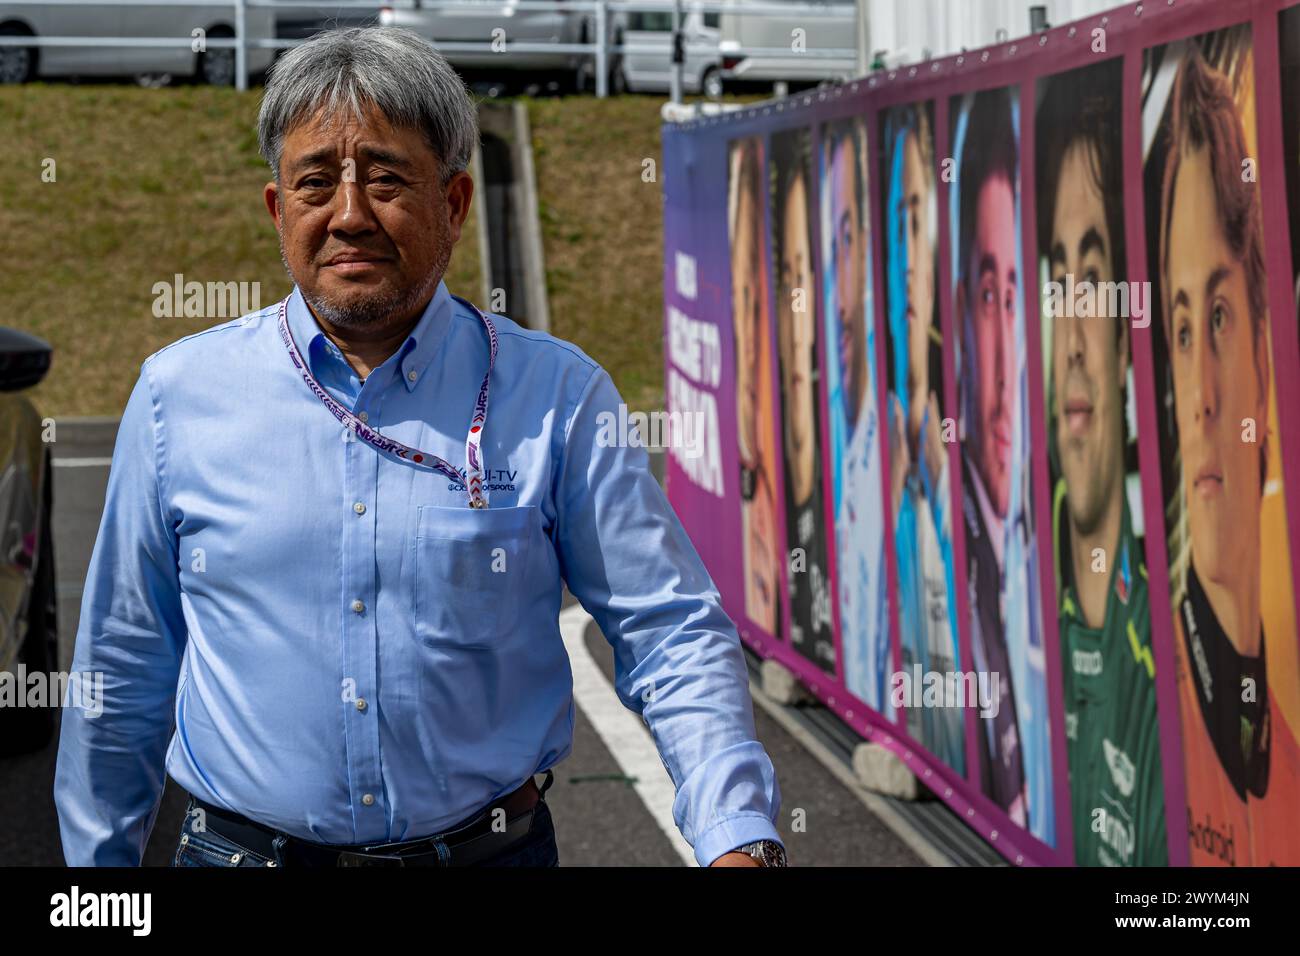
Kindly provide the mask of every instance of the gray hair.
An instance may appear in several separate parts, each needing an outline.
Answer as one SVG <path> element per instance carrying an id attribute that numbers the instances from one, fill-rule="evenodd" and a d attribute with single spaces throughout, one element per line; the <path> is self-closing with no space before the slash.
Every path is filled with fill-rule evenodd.
<path id="1" fill-rule="evenodd" d="M 394 126 L 421 131 L 441 163 L 444 183 L 456 173 L 467 169 L 478 134 L 476 107 L 465 84 L 439 52 L 413 31 L 386 26 L 335 30 L 318 34 L 278 59 L 269 71 L 258 119 L 259 150 L 279 183 L 283 141 L 290 129 L 324 109 L 327 124 L 337 112 L 358 119 L 367 107 L 377 108 Z"/>

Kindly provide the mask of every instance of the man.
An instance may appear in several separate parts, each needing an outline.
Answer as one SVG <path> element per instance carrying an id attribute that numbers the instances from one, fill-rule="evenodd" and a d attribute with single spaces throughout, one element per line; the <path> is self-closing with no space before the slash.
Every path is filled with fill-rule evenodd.
<path id="1" fill-rule="evenodd" d="M 730 156 L 728 206 L 728 219 L 731 259 L 732 314 L 735 343 L 737 427 L 742 507 L 742 527 L 746 617 L 766 632 L 779 638 L 781 623 L 779 543 L 774 533 L 777 521 L 773 491 L 775 464 L 772 436 L 772 408 L 768 384 L 770 376 L 767 272 L 764 267 L 762 186 L 764 170 L 762 139 L 748 137 L 733 144 Z"/>
<path id="2" fill-rule="evenodd" d="M 1172 110 L 1161 192 L 1159 245 L 1162 317 L 1170 354 L 1183 498 L 1190 549 L 1185 588 L 1174 614 L 1191 862 L 1195 865 L 1300 865 L 1300 832 L 1294 815 L 1300 795 L 1300 749 L 1279 702 L 1277 686 L 1294 686 L 1294 676 L 1269 672 L 1267 653 L 1269 640 L 1296 641 L 1290 593 L 1269 600 L 1262 590 L 1261 513 L 1265 505 L 1271 367 L 1260 202 L 1256 184 L 1240 176 L 1248 151 L 1241 119 L 1226 77 L 1208 66 L 1194 45 L 1179 67 L 1171 96 Z"/>
<path id="3" fill-rule="evenodd" d="M 773 136 L 772 170 L 774 185 L 777 328 L 782 389 L 787 545 L 787 565 L 791 645 L 831 675 L 836 669 L 826 558 L 825 529 L 818 434 L 817 383 L 814 302 L 816 291 L 813 270 L 808 159 L 808 131 L 801 130 Z"/>
<path id="4" fill-rule="evenodd" d="M 1049 417 L 1059 474 L 1054 509 L 1061 582 L 1058 592 L 1065 723 L 1076 861 L 1081 865 L 1167 866 L 1166 822 L 1150 626 L 1147 574 L 1142 544 L 1134 534 L 1125 483 L 1125 389 L 1129 349 L 1128 315 L 1067 315 L 1064 309 L 1052 319 Z M 1126 277 L 1121 156 L 1119 145 L 1122 63 L 1117 60 L 1050 78 L 1037 115 L 1037 167 L 1042 189 L 1038 210 L 1039 247 L 1047 256 L 1052 281 L 1071 288 L 1071 283 L 1123 283 Z"/>
<path id="5" fill-rule="evenodd" d="M 675 818 L 701 865 L 745 865 L 782 856 L 772 823 L 780 799 L 770 762 L 755 738 L 740 644 L 705 570 L 649 472 L 645 452 L 596 442 L 598 416 L 621 403 L 609 376 L 577 348 L 454 300 L 442 280 L 474 190 L 466 169 L 478 132 L 465 86 L 431 46 L 405 30 L 364 29 L 325 33 L 284 56 L 271 74 L 259 117 L 259 144 L 275 176 L 264 194 L 295 289 L 283 304 L 183 339 L 147 359 L 120 424 L 104 516 L 89 571 L 75 656 L 77 670 L 104 672 L 104 715 L 64 714 L 55 795 L 69 864 L 139 864 L 167 773 L 195 797 L 175 859 L 179 865 L 558 865 L 549 812 L 533 779 L 570 753 L 574 715 L 570 669 L 556 621 L 565 582 L 614 645 L 618 695 L 648 722 L 677 790 Z"/>
<path id="6" fill-rule="evenodd" d="M 966 433 L 962 443 L 967 563 L 974 661 L 977 671 L 998 674 L 999 703 L 995 715 L 985 720 L 978 737 L 982 787 L 1012 819 L 1049 843 L 1053 838 L 1046 704 L 1041 670 L 1036 673 L 1030 657 L 1041 659 L 1034 543 L 1022 490 L 1028 457 L 1020 365 L 1019 312 L 1021 291 L 1016 222 L 1018 179 L 1017 139 L 1007 89 L 977 93 L 968 115 L 959 171 L 960 229 L 955 310 L 963 329 L 961 399 Z"/>
<path id="7" fill-rule="evenodd" d="M 890 463 L 903 673 L 910 675 L 918 665 L 924 673 L 948 674 L 959 670 L 947 450 L 942 440 L 938 397 L 930 384 L 931 338 L 935 320 L 933 144 L 927 106 L 919 104 L 892 110 L 887 127 L 886 253 L 887 305 L 894 385 L 890 407 Z M 908 731 L 941 760 L 962 775 L 965 767 L 963 710 L 952 707 L 925 707 L 908 709 Z"/>
<path id="8" fill-rule="evenodd" d="M 821 205 L 830 219 L 822 225 L 835 278 L 827 286 L 828 365 L 838 374 L 829 391 L 838 590 L 845 682 L 849 690 L 873 709 L 888 713 L 891 704 L 885 690 L 890 650 L 883 531 L 883 497 L 875 384 L 875 338 L 867 307 L 868 230 L 865 214 L 865 130 L 860 118 L 826 126 L 823 187 L 830 190 L 830 198 Z"/>

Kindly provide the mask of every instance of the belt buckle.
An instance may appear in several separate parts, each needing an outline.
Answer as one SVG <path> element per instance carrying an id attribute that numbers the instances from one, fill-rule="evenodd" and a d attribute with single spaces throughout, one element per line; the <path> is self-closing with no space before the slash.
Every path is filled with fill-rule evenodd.
<path id="1" fill-rule="evenodd" d="M 336 866 L 341 867 L 388 866 L 406 866 L 405 860 L 400 856 L 389 854 L 371 854 L 348 851 L 339 851 Z"/>

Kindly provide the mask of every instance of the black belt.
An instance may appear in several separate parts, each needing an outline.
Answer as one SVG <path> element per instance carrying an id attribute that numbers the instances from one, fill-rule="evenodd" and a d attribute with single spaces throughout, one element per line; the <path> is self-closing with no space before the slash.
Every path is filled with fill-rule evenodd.
<path id="1" fill-rule="evenodd" d="M 394 843 L 341 845 L 316 843 L 300 839 L 194 797 L 191 803 L 204 812 L 206 829 L 221 836 L 247 851 L 274 861 L 281 858 L 286 865 L 323 866 L 471 866 L 500 853 L 530 832 L 537 805 L 553 781 L 553 772 L 547 769 L 546 778 L 540 789 L 531 777 L 520 787 L 449 829 L 424 838 Z"/>

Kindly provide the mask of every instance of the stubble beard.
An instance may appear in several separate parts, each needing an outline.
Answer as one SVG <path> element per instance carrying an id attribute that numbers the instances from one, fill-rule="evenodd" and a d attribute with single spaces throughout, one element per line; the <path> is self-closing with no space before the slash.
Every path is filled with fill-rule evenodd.
<path id="1" fill-rule="evenodd" d="M 279 236 L 280 254 L 285 270 L 315 314 L 337 328 L 355 331 L 366 330 L 385 323 L 393 316 L 404 316 L 426 303 L 444 276 L 450 260 L 451 246 L 441 235 L 435 238 L 440 250 L 434 267 L 418 282 L 406 287 L 377 292 L 360 299 L 343 301 L 316 292 L 308 293 L 293 272 L 286 254 L 281 230 Z"/>

